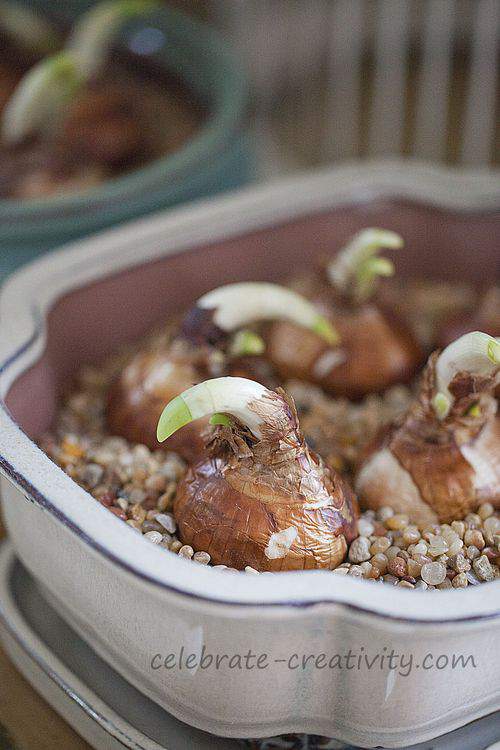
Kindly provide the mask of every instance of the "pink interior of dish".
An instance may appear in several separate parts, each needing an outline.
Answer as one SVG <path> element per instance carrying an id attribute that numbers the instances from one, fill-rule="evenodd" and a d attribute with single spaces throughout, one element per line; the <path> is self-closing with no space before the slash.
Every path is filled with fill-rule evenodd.
<path id="1" fill-rule="evenodd" d="M 48 315 L 47 348 L 35 365 L 18 377 L 7 394 L 6 403 L 15 420 L 33 439 L 48 428 L 54 416 L 59 392 L 82 364 L 96 362 L 126 343 L 138 338 L 170 313 L 183 309 L 204 292 L 220 284 L 240 280 L 276 280 L 300 271 L 316 259 L 332 255 L 351 234 L 365 226 L 379 226 L 401 232 L 407 245 L 396 257 L 398 272 L 405 276 L 463 279 L 479 283 L 498 277 L 498 252 L 495 230 L 498 226 L 498 214 L 457 214 L 408 203 L 372 202 L 351 207 L 339 208 L 285 223 L 240 237 L 197 247 L 193 250 L 140 265 L 69 293 L 56 302 Z"/>

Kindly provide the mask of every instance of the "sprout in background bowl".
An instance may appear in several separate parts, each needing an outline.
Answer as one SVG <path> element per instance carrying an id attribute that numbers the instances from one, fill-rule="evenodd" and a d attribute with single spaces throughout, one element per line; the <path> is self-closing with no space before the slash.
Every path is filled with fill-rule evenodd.
<path id="1" fill-rule="evenodd" d="M 84 83 L 74 59 L 69 52 L 62 52 L 43 60 L 30 69 L 23 78 L 3 111 L 2 124 L 2 138 L 5 143 L 16 143 L 35 133 L 44 137 L 53 135 L 56 130 L 62 126 L 69 105 Z"/>
<path id="2" fill-rule="evenodd" d="M 161 5 L 153 0 L 112 0 L 94 7 L 78 20 L 65 50 L 40 62 L 27 72 L 21 81 L 4 110 L 2 118 L 2 138 L 5 143 L 10 144 L 21 142 L 27 137 L 35 134 L 46 138 L 61 130 L 72 103 L 81 89 L 103 66 L 112 43 L 121 25 L 131 18 L 149 13 Z"/>
<path id="3" fill-rule="evenodd" d="M 122 25 L 133 18 L 146 16 L 161 8 L 161 3 L 157 0 L 111 0 L 97 4 L 82 16 L 75 24 L 68 42 L 67 47 L 72 53 L 81 73 L 85 78 L 89 78 L 96 74 L 105 64 L 109 51 Z"/>

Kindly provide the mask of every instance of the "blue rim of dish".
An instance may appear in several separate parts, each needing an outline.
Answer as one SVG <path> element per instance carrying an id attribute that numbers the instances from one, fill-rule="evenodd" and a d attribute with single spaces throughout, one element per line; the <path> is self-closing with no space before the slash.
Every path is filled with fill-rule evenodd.
<path id="1" fill-rule="evenodd" d="M 247 82 L 243 70 L 235 59 L 230 48 L 216 30 L 176 9 L 165 6 L 158 13 L 165 26 L 177 29 L 180 37 L 189 40 L 187 47 L 200 57 L 210 55 L 215 62 L 219 87 L 211 101 L 213 109 L 207 113 L 193 136 L 175 152 L 124 175 L 107 180 L 101 185 L 89 191 L 51 198 L 22 201 L 11 199 L 0 199 L 0 221 L 11 221 L 21 218 L 25 221 L 44 219 L 61 222 L 68 216 L 73 220 L 75 214 L 88 214 L 94 210 L 105 209 L 137 194 L 139 181 L 142 188 L 153 189 L 168 183 L 181 182 L 188 172 L 208 158 L 214 158 L 226 150 L 228 141 L 243 133 L 243 120 L 248 92 Z"/>

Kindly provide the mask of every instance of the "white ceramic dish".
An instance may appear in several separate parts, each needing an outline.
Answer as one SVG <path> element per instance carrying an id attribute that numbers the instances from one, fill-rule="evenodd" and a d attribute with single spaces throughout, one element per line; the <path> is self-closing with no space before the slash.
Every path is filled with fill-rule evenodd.
<path id="1" fill-rule="evenodd" d="M 63 718 L 97 750 L 118 750 L 125 747 L 135 750 L 185 750 L 192 747 L 198 750 L 244 750 L 246 743 L 212 736 L 181 723 L 139 692 L 116 673 L 71 629 L 43 597 L 35 581 L 15 557 L 10 544 L 4 543 L 0 549 L 0 639 L 10 657 L 23 674 Z M 498 746 L 486 747 L 500 736 L 500 711 L 435 740 L 405 750 L 499 750 Z M 316 743 L 314 738 L 303 736 L 293 744 L 291 740 L 263 740 L 262 750 L 341 750 L 341 743 Z"/>
<path id="2" fill-rule="evenodd" d="M 33 686 L 68 723 L 97 750 L 122 750 L 126 747 L 132 750 L 184 750 L 190 747 L 200 750 L 243 750 L 238 741 L 221 739 L 196 730 L 176 720 L 117 675 L 73 632 L 44 599 L 32 578 L 16 559 L 9 544 L 3 543 L 0 550 L 0 640 L 13 662 Z"/>
<path id="3" fill-rule="evenodd" d="M 295 262 L 329 252 L 360 226 L 376 223 L 401 231 L 407 239 L 407 254 L 399 261 L 408 273 L 426 273 L 479 279 L 497 274 L 499 261 L 493 232 L 498 229 L 499 181 L 495 174 L 445 172 L 421 166 L 373 165 L 363 169 L 347 167 L 251 190 L 147 220 L 72 245 L 21 271 L 8 282 L 0 296 L 0 394 L 7 405 L 0 410 L 0 457 L 6 522 L 18 556 L 46 589 L 53 604 L 98 653 L 137 688 L 181 720 L 215 734 L 235 737 L 266 736 L 295 731 L 329 735 L 364 747 L 399 747 L 437 736 L 500 708 L 500 582 L 466 590 L 423 595 L 332 576 L 327 572 L 305 572 L 255 577 L 204 569 L 159 550 L 116 519 L 75 484 L 36 447 L 33 439 L 51 423 L 59 388 L 81 362 L 97 360 L 115 346 L 137 336 L 177 306 L 188 303 L 211 285 L 240 278 L 279 278 Z M 425 655 L 473 654 L 478 668 L 413 670 L 409 677 L 389 669 L 290 669 L 278 660 L 295 655 L 361 653 L 362 646 L 371 657 L 395 650 L 421 664 Z M 151 669 L 154 654 L 200 653 L 204 645 L 209 654 L 268 654 L 266 669 Z"/>

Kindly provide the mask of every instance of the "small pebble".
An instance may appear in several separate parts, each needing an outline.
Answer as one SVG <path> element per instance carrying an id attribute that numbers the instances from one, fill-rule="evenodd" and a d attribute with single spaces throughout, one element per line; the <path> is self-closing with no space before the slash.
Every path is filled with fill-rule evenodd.
<path id="1" fill-rule="evenodd" d="M 466 576 L 469 584 L 474 585 L 478 585 L 482 582 L 480 580 L 472 570 L 465 573 Z"/>
<path id="2" fill-rule="evenodd" d="M 479 549 L 476 546 L 472 545 L 466 548 L 466 555 L 469 560 L 473 560 L 479 557 L 481 553 Z"/>
<path id="3" fill-rule="evenodd" d="M 485 541 L 482 533 L 477 529 L 469 529 L 465 532 L 464 539 L 464 544 L 468 546 L 475 546 L 479 551 L 483 549 L 485 545 Z"/>
<path id="4" fill-rule="evenodd" d="M 155 544 L 160 544 L 162 541 L 162 535 L 160 532 L 152 530 L 145 533 L 144 536 L 146 538 L 150 541 Z"/>
<path id="5" fill-rule="evenodd" d="M 131 490 L 128 500 L 131 504 L 136 505 L 140 505 L 146 498 L 146 492 L 137 488 Z"/>
<path id="6" fill-rule="evenodd" d="M 86 464 L 86 466 L 82 475 L 82 481 L 91 489 L 95 488 L 99 484 L 103 477 L 104 473 L 104 469 L 101 465 L 93 463 Z"/>
<path id="7" fill-rule="evenodd" d="M 494 561 L 499 555 L 499 554 L 498 550 L 491 547 L 485 547 L 483 550 L 483 554 L 487 556 L 490 561 Z"/>
<path id="8" fill-rule="evenodd" d="M 484 581 L 491 581 L 495 579 L 495 574 L 492 566 L 487 556 L 482 554 L 479 558 L 473 560 L 473 568 L 478 578 Z"/>
<path id="9" fill-rule="evenodd" d="M 429 543 L 428 550 L 427 554 L 432 557 L 438 557 L 448 551 L 448 545 L 446 541 L 442 536 L 436 535 L 429 535 Z"/>
<path id="10" fill-rule="evenodd" d="M 427 553 L 428 547 L 427 543 L 423 540 L 422 540 L 415 544 L 412 551 L 412 556 L 419 555 L 426 555 Z"/>
<path id="11" fill-rule="evenodd" d="M 110 507 L 109 510 L 110 512 L 122 520 L 125 521 L 127 520 L 126 513 L 120 508 L 114 507 Z"/>
<path id="12" fill-rule="evenodd" d="M 488 544 L 493 544 L 493 539 L 495 535 L 500 533 L 500 518 L 496 516 L 493 516 L 486 519 L 483 524 L 484 537 Z"/>
<path id="13" fill-rule="evenodd" d="M 408 574 L 414 577 L 420 576 L 421 568 L 422 568 L 422 564 L 411 558 L 407 563 Z"/>
<path id="14" fill-rule="evenodd" d="M 348 575 L 349 571 L 349 569 L 342 567 L 338 567 L 334 569 L 331 572 L 339 575 Z"/>
<path id="15" fill-rule="evenodd" d="M 367 561 L 360 563 L 360 568 L 362 569 L 364 578 L 370 578 L 372 577 L 372 573 L 374 569 L 371 563 Z M 378 572 L 377 570 L 377 574 L 378 576 Z"/>
<path id="16" fill-rule="evenodd" d="M 137 531 L 141 533 L 141 524 L 136 521 L 132 519 L 128 519 L 126 522 L 130 527 Z"/>
<path id="17" fill-rule="evenodd" d="M 371 562 L 372 566 L 378 569 L 381 574 L 385 573 L 387 569 L 389 561 L 386 555 L 382 553 L 377 553 L 371 558 Z"/>
<path id="18" fill-rule="evenodd" d="M 389 517 L 385 522 L 386 527 L 392 530 L 402 529 L 406 527 L 409 523 L 409 519 L 407 515 L 403 514 L 396 514 Z"/>
<path id="19" fill-rule="evenodd" d="M 132 519 L 142 524 L 146 518 L 146 511 L 142 505 L 135 503 L 130 509 Z"/>
<path id="20" fill-rule="evenodd" d="M 362 517 L 358 522 L 358 532 L 361 537 L 368 537 L 372 535 L 374 531 L 374 524 L 369 520 Z"/>
<path id="21" fill-rule="evenodd" d="M 416 581 L 418 582 L 415 584 L 415 588 L 421 590 L 427 590 L 428 588 L 428 584 L 424 581 L 421 579 Z"/>
<path id="22" fill-rule="evenodd" d="M 475 528 L 479 528 L 481 525 L 481 517 L 477 514 L 473 513 L 469 513 L 464 519 L 469 528 L 470 529 Z"/>
<path id="23" fill-rule="evenodd" d="M 177 525 L 173 515 L 166 513 L 160 513 L 155 515 L 156 522 L 160 524 L 167 531 L 172 534 L 176 532 Z"/>
<path id="24" fill-rule="evenodd" d="M 208 565 L 209 561 L 210 563 L 211 558 L 210 554 L 204 551 L 199 551 L 194 553 L 192 558 L 194 561 L 203 565 Z"/>
<path id="25" fill-rule="evenodd" d="M 460 539 L 463 539 L 465 533 L 466 527 L 465 523 L 462 521 L 452 521 L 451 526 L 452 530 L 453 529 Z"/>
<path id="26" fill-rule="evenodd" d="M 416 544 L 420 539 L 421 535 L 417 527 L 409 527 L 404 530 L 403 537 L 404 542 L 408 545 L 412 544 Z"/>
<path id="27" fill-rule="evenodd" d="M 394 515 L 394 511 L 391 507 L 387 506 L 383 506 L 376 512 L 376 516 L 378 520 L 384 523 L 391 517 Z"/>
<path id="28" fill-rule="evenodd" d="M 161 474 L 154 474 L 146 478 L 145 482 L 145 486 L 148 490 L 160 493 L 165 489 L 166 483 L 166 477 Z"/>
<path id="29" fill-rule="evenodd" d="M 369 539 L 363 536 L 358 536 L 351 544 L 349 550 L 348 558 L 351 562 L 356 563 L 364 562 L 369 560 L 371 556 Z"/>
<path id="30" fill-rule="evenodd" d="M 385 553 L 389 560 L 391 560 L 397 556 L 398 556 L 402 549 L 398 546 L 392 546 L 387 549 L 386 553 Z"/>
<path id="31" fill-rule="evenodd" d="M 494 515 L 495 509 L 491 503 L 483 503 L 478 509 L 478 514 L 483 521 L 490 517 Z"/>
<path id="32" fill-rule="evenodd" d="M 384 575 L 383 580 L 387 583 L 394 585 L 398 584 L 398 578 L 395 576 L 391 574 L 386 574 L 388 575 Z"/>
<path id="33" fill-rule="evenodd" d="M 440 590 L 443 590 L 452 588 L 452 583 L 451 581 L 447 576 L 444 581 L 442 583 L 438 584 L 437 588 Z"/>
<path id="34" fill-rule="evenodd" d="M 452 580 L 452 586 L 456 588 L 464 588 L 468 585 L 468 581 L 467 576 L 465 572 L 461 572 L 456 575 Z"/>
<path id="35" fill-rule="evenodd" d="M 436 586 L 444 581 L 446 577 L 446 566 L 439 562 L 430 562 L 422 566 L 421 572 L 421 576 L 424 581 L 430 585 Z"/>
<path id="36" fill-rule="evenodd" d="M 193 556 L 194 552 L 193 548 L 189 545 L 184 545 L 179 549 L 178 554 L 179 556 L 191 559 Z"/>
<path id="37" fill-rule="evenodd" d="M 457 534 L 456 538 L 448 542 L 449 546 L 448 554 L 451 556 L 455 555 L 463 549 L 464 543 Z"/>
<path id="38" fill-rule="evenodd" d="M 362 577 L 363 575 L 363 571 L 359 565 L 352 565 L 349 570 L 348 573 L 349 575 L 357 577 Z"/>
<path id="39" fill-rule="evenodd" d="M 471 569 L 471 563 L 465 557 L 462 553 L 459 553 L 449 558 L 449 564 L 451 568 L 459 574 L 464 573 Z"/>
<path id="40" fill-rule="evenodd" d="M 160 525 L 153 521 L 145 520 L 142 525 L 142 530 L 144 534 L 152 532 L 159 533 L 161 538 L 163 534 L 163 530 Z"/>
<path id="41" fill-rule="evenodd" d="M 388 565 L 387 569 L 388 573 L 397 577 L 400 578 L 407 574 L 407 568 L 406 561 L 400 557 L 397 556 L 392 559 L 390 559 Z"/>
<path id="42" fill-rule="evenodd" d="M 387 549 L 391 546 L 391 541 L 385 536 L 381 537 L 377 537 L 372 543 L 370 547 L 370 552 L 374 555 L 381 553 L 385 553 Z"/>

